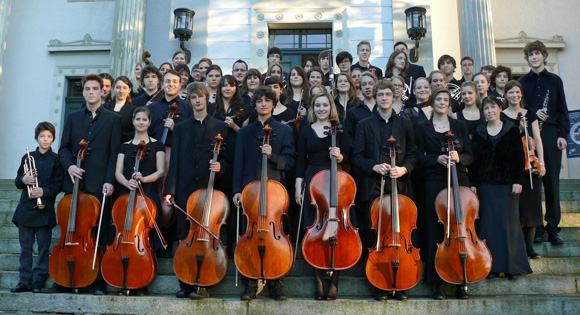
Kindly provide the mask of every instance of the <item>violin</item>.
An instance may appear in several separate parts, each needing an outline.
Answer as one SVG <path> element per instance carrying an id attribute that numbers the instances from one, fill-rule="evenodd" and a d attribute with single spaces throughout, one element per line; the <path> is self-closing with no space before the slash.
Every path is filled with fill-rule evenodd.
<path id="1" fill-rule="evenodd" d="M 79 178 L 75 178 L 72 194 L 64 196 L 59 203 L 57 209 L 57 218 L 61 233 L 59 243 L 54 246 L 49 262 L 49 272 L 54 282 L 61 286 L 70 288 L 74 290 L 89 286 L 95 281 L 99 273 L 99 266 L 102 255 L 100 251 L 95 263 L 98 268 L 93 267 L 93 253 L 97 246 L 94 236 L 93 230 L 96 226 L 99 215 L 100 203 L 94 196 L 79 191 Z M 79 144 L 81 148 L 78 152 L 76 166 L 80 168 L 87 154 L 88 140 L 82 139 Z"/>
<path id="2" fill-rule="evenodd" d="M 238 113 L 232 116 L 231 117 L 232 120 L 235 120 L 240 118 L 244 116 L 245 115 L 245 111 L 242 107 L 242 109 L 240 109 Z"/>
<path id="3" fill-rule="evenodd" d="M 264 280 L 277 280 L 288 274 L 293 266 L 293 260 L 292 249 L 289 236 L 284 233 L 282 226 L 282 221 L 287 212 L 289 201 L 288 193 L 283 185 L 277 181 L 269 180 L 267 175 L 268 157 L 264 152 L 262 158 L 261 179 L 251 182 L 243 189 L 241 199 L 243 214 L 247 219 L 245 234 L 239 237 L 239 242 L 235 249 L 235 264 L 240 273 L 248 278 L 258 279 L 259 288 L 264 286 Z M 270 143 L 271 127 L 267 124 L 264 129 L 263 145 Z"/>
<path id="4" fill-rule="evenodd" d="M 542 170 L 542 166 L 539 159 L 535 154 L 536 148 L 535 141 L 529 135 L 527 124 L 527 120 L 525 116 L 520 111 L 517 116 L 517 120 L 522 120 L 524 124 L 524 129 L 525 133 L 522 139 L 523 146 L 526 153 L 525 158 L 525 171 L 529 173 L 531 189 L 533 188 L 532 174 L 539 175 Z"/>
<path id="5" fill-rule="evenodd" d="M 171 226 L 175 219 L 175 213 L 172 207 L 170 207 L 162 203 L 161 208 L 162 220 L 165 227 Z M 166 118 L 174 119 L 180 116 L 179 108 L 177 103 L 173 103 L 170 107 L 170 109 L 166 116 Z M 170 159 L 171 155 L 171 147 L 165 145 L 165 170 L 169 170 Z M 170 129 L 164 126 L 164 131 L 161 140 L 164 144 L 166 143 L 169 130 Z M 165 191 L 167 176 L 169 172 L 167 171 L 163 180 L 162 195 L 163 196 L 165 195 Z"/>
<path id="6" fill-rule="evenodd" d="M 154 227 L 157 210 L 154 202 L 143 194 L 137 195 L 137 189 L 133 189 L 130 193 L 120 196 L 115 202 L 112 210 L 113 222 L 116 232 L 115 240 L 105 253 L 101 263 L 101 272 L 104 279 L 109 285 L 126 291 L 127 295 L 129 289 L 139 289 L 144 288 L 151 284 L 157 275 L 158 267 L 156 256 L 149 243 L 149 233 Z M 143 139 L 139 144 L 139 149 L 136 153 L 134 169 L 134 173 L 137 173 L 144 156 L 151 150 L 146 148 L 146 144 Z"/>
<path id="7" fill-rule="evenodd" d="M 405 195 L 398 194 L 397 179 L 391 177 L 391 194 L 383 196 L 385 177 L 381 176 L 381 194 L 373 203 L 370 210 L 372 224 L 371 228 L 377 232 L 377 241 L 375 249 L 370 250 L 366 265 L 366 274 L 369 282 L 379 289 L 387 291 L 396 291 L 412 289 L 420 281 L 422 274 L 422 265 L 419 254 L 419 249 L 414 248 L 411 241 L 411 232 L 416 229 L 417 209 L 413 201 Z M 391 167 L 395 167 L 397 150 L 395 138 L 391 136 L 389 140 L 389 152 Z"/>
<path id="8" fill-rule="evenodd" d="M 303 117 L 301 116 L 297 116 L 297 117 L 288 121 L 282 123 L 288 126 L 293 123 L 295 123 L 296 127 L 296 131 L 298 134 L 299 130 L 301 121 Z"/>
<path id="9" fill-rule="evenodd" d="M 314 268 L 331 271 L 349 269 L 357 263 L 362 253 L 362 245 L 357 229 L 351 224 L 349 215 L 350 209 L 354 204 L 354 200 L 356 193 L 356 185 L 353 176 L 337 168 L 337 157 L 331 156 L 331 169 L 320 171 L 314 175 L 310 183 L 309 191 L 311 199 L 317 210 L 316 220 L 312 226 L 308 228 L 302 242 L 302 251 L 304 259 Z M 338 120 L 332 119 L 330 129 L 325 133 L 331 135 L 331 146 L 336 148 L 336 135 L 339 131 Z"/>
<path id="10" fill-rule="evenodd" d="M 459 186 L 458 182 L 456 166 L 451 160 L 451 152 L 456 150 L 460 143 L 449 130 L 447 136 L 448 168 L 448 183 L 447 188 L 442 190 L 436 197 L 435 206 L 439 221 L 445 225 L 445 236 L 443 242 L 438 244 L 435 260 L 435 267 L 438 274 L 445 282 L 460 285 L 467 292 L 467 284 L 477 282 L 485 278 L 491 272 L 492 258 L 486 243 L 477 236 L 474 225 L 475 220 L 479 219 L 479 199 L 469 187 Z"/>
<path id="11" fill-rule="evenodd" d="M 190 229 L 187 238 L 181 241 L 175 253 L 173 264 L 175 275 L 183 282 L 191 285 L 210 286 L 217 284 L 225 277 L 228 267 L 228 259 L 225 247 L 215 235 L 219 235 L 220 229 L 224 225 L 229 212 L 229 202 L 223 192 L 214 189 L 215 172 L 210 172 L 207 189 L 199 189 L 191 194 L 187 202 L 187 213 L 190 218 Z M 219 133 L 215 138 L 216 142 L 213 149 L 212 163 L 217 162 L 218 156 L 223 138 Z"/>

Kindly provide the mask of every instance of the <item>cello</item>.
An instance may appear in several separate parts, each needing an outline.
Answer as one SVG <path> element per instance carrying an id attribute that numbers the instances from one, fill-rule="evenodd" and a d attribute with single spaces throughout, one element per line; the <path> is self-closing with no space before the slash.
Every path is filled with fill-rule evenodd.
<path id="1" fill-rule="evenodd" d="M 155 279 L 158 268 L 157 260 L 154 251 L 149 244 L 149 231 L 155 227 L 155 218 L 157 210 L 154 202 L 140 191 L 141 195 L 137 195 L 137 189 L 133 189 L 129 194 L 124 194 L 116 200 L 112 210 L 113 222 L 116 232 L 115 240 L 105 253 L 101 263 L 101 272 L 104 279 L 109 285 L 120 289 L 123 294 L 128 295 L 130 289 L 139 289 L 147 287 Z M 144 156 L 149 153 L 144 140 L 139 143 L 139 149 L 136 153 L 134 169 L 134 173 L 139 172 L 139 168 Z"/>
<path id="2" fill-rule="evenodd" d="M 462 290 L 467 291 L 467 284 L 477 282 L 488 276 L 491 271 L 492 259 L 490 252 L 486 245 L 485 240 L 481 240 L 477 235 L 474 226 L 475 220 L 479 218 L 479 201 L 477 196 L 470 188 L 458 185 L 456 165 L 451 162 L 451 154 L 459 145 L 459 140 L 455 139 L 450 130 L 447 135 L 447 142 L 448 162 L 447 166 L 448 174 L 448 183 L 447 188 L 442 190 L 436 197 L 435 206 L 439 221 L 445 225 L 445 236 L 443 242 L 438 244 L 435 259 L 435 267 L 438 275 L 445 281 L 452 284 L 461 285 Z"/>
<path id="3" fill-rule="evenodd" d="M 331 156 L 331 170 L 322 170 L 315 174 L 311 180 L 309 190 L 312 205 L 316 205 L 317 213 L 314 224 L 308 228 L 302 242 L 302 251 L 304 259 L 315 268 L 329 271 L 331 275 L 336 270 L 343 270 L 351 268 L 359 261 L 362 253 L 362 245 L 357 229 L 350 222 L 349 212 L 354 203 L 356 192 L 356 183 L 350 174 L 338 169 L 336 156 Z M 331 128 L 326 133 L 331 135 L 331 146 L 336 148 L 336 135 L 339 131 L 339 125 L 337 119 L 331 119 Z"/>
<path id="4" fill-rule="evenodd" d="M 373 286 L 385 291 L 403 291 L 413 288 L 420 281 L 422 274 L 422 265 L 419 254 L 419 249 L 414 248 L 411 242 L 411 232 L 416 229 L 417 209 L 413 201 L 405 195 L 398 195 L 397 178 L 391 178 L 391 195 L 383 196 L 385 178 L 381 175 L 381 195 L 373 203 L 370 210 L 372 224 L 371 228 L 377 232 L 377 243 L 375 249 L 370 250 L 366 265 L 366 276 Z M 388 140 L 391 164 L 391 168 L 396 166 L 396 157 L 397 151 L 395 138 L 391 136 Z"/>
<path id="5" fill-rule="evenodd" d="M 217 284 L 225 277 L 228 267 L 228 259 L 225 248 L 217 236 L 229 213 L 229 202 L 224 193 L 218 190 L 214 190 L 215 172 L 210 172 L 207 189 L 198 189 L 189 196 L 187 203 L 187 214 L 190 218 L 190 228 L 187 238 L 181 241 L 174 255 L 173 264 L 174 271 L 179 280 L 190 285 L 209 286 Z M 212 163 L 217 162 L 218 156 L 223 138 L 219 133 L 214 144 Z"/>
<path id="6" fill-rule="evenodd" d="M 163 225 L 167 227 L 171 226 L 175 219 L 175 214 L 173 208 L 162 203 L 161 206 L 161 210 Z M 173 103 L 170 108 L 166 116 L 166 118 L 174 119 L 180 116 L 179 108 L 177 103 Z M 170 159 L 171 155 L 171 147 L 165 145 L 165 170 L 169 170 Z M 164 127 L 164 129 L 161 140 L 165 144 L 167 141 L 167 136 L 170 128 Z M 167 171 L 163 180 L 161 192 L 162 192 L 161 197 L 165 196 L 165 189 L 166 183 L 168 171 Z"/>
<path id="7" fill-rule="evenodd" d="M 90 286 L 96 279 L 99 273 L 99 268 L 94 268 L 94 264 L 99 266 L 102 255 L 100 251 L 94 262 L 92 256 L 97 247 L 93 231 L 96 226 L 99 215 L 100 202 L 93 196 L 79 191 L 79 178 L 75 177 L 72 194 L 64 196 L 59 203 L 57 209 L 57 218 L 61 233 L 59 243 L 54 246 L 49 262 L 49 272 L 54 282 L 61 286 L 71 288 L 76 292 L 79 288 Z M 87 154 L 88 142 L 83 138 L 78 145 L 82 148 L 78 152 L 76 166 L 80 168 Z"/>
<path id="8" fill-rule="evenodd" d="M 520 112 L 518 112 L 517 119 L 523 121 L 524 125 L 524 135 L 522 138 L 523 148 L 526 153 L 525 158 L 525 171 L 529 172 L 530 182 L 530 187 L 533 191 L 533 185 L 532 174 L 539 175 L 542 170 L 542 166 L 538 158 L 535 153 L 536 149 L 535 141 L 529 136 L 526 117 Z"/>
<path id="9" fill-rule="evenodd" d="M 264 285 L 264 280 L 277 280 L 288 274 L 293 266 L 293 260 L 292 249 L 289 236 L 285 234 L 282 228 L 282 220 L 288 209 L 289 199 L 287 191 L 281 183 L 267 179 L 268 156 L 264 152 L 262 158 L 261 179 L 251 182 L 243 189 L 241 199 L 243 214 L 247 219 L 245 234 L 239 237 L 239 241 L 236 247 L 234 256 L 235 264 L 240 273 L 248 278 L 258 280 L 258 293 Z M 264 129 L 263 145 L 269 144 L 272 128 L 267 124 Z"/>

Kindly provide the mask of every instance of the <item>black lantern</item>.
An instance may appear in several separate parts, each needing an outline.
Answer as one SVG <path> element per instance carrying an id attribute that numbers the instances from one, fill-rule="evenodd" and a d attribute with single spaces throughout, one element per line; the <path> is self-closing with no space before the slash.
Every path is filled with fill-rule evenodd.
<path id="1" fill-rule="evenodd" d="M 419 51 L 418 53 L 419 43 L 420 39 L 425 37 L 426 33 L 426 9 L 421 7 L 412 7 L 405 10 L 406 20 L 406 25 L 408 37 L 412 40 L 415 40 L 415 47 L 411 50 L 410 54 L 410 58 L 412 62 L 417 62 L 419 58 Z"/>
<path id="2" fill-rule="evenodd" d="M 180 40 L 180 47 L 186 54 L 187 63 L 189 63 L 191 59 L 191 53 L 185 46 L 185 41 L 188 41 L 191 37 L 193 33 L 193 21 L 195 13 L 193 10 L 185 8 L 179 8 L 174 10 L 174 27 L 173 31 L 175 38 Z"/>

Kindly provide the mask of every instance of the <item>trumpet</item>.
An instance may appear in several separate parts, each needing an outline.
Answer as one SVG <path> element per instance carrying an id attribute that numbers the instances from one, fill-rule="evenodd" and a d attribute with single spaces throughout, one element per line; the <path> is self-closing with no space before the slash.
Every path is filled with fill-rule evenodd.
<path id="1" fill-rule="evenodd" d="M 34 188 L 38 188 L 39 187 L 37 175 L 37 171 L 35 163 L 34 157 L 30 156 L 29 152 L 29 148 L 28 147 L 26 148 L 27 152 L 27 157 L 25 160 L 24 167 L 24 171 L 25 175 L 33 176 L 34 180 L 34 184 L 32 185 L 27 185 L 28 195 L 30 199 L 32 199 L 31 195 Z M 44 209 L 45 205 L 42 202 L 41 198 L 37 198 L 37 205 L 34 209 Z"/>

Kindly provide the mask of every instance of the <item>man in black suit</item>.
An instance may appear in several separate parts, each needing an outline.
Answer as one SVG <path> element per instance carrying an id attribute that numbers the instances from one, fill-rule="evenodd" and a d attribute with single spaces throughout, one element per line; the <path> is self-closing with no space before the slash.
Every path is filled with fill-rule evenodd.
<path id="1" fill-rule="evenodd" d="M 362 173 L 357 184 L 360 199 L 364 206 L 365 212 L 358 214 L 360 226 L 361 238 L 367 247 L 371 246 L 374 239 L 370 230 L 369 210 L 372 203 L 381 193 L 381 176 L 388 176 L 392 178 L 397 178 L 398 192 L 410 197 L 411 192 L 410 177 L 409 175 L 416 163 L 417 149 L 415 144 L 413 128 L 410 121 L 397 115 L 392 109 L 392 104 L 394 100 L 394 85 L 388 80 L 384 79 L 377 82 L 373 88 L 373 96 L 377 103 L 377 111 L 371 116 L 360 121 L 357 126 L 352 158 L 352 162 Z M 395 137 L 400 150 L 396 157 L 396 165 L 390 165 L 388 140 L 391 136 Z M 376 299 L 382 301 L 387 299 L 387 293 L 378 289 Z M 402 291 L 397 291 L 394 297 L 398 300 L 406 300 L 408 296 Z M 389 180 L 385 180 L 385 193 L 390 193 L 391 189 Z"/>
<path id="2" fill-rule="evenodd" d="M 70 181 L 66 179 L 63 184 L 63 191 L 67 194 L 72 193 L 75 177 L 80 179 L 79 189 L 83 192 L 94 196 L 101 202 L 104 194 L 108 197 L 113 193 L 114 187 L 116 159 L 117 150 L 121 142 L 121 116 L 101 106 L 102 84 L 102 78 L 92 73 L 82 78 L 83 92 L 86 106 L 83 108 L 68 115 L 65 123 L 59 153 L 59 157 L 62 165 L 70 177 Z M 102 221 L 99 245 L 108 245 L 108 229 L 111 218 L 110 200 L 107 200 L 102 215 Z M 76 154 L 80 148 L 79 142 L 85 138 L 88 142 L 87 154 L 81 167 L 76 167 Z M 104 283 L 95 285 L 97 295 L 104 294 Z"/>
<path id="3" fill-rule="evenodd" d="M 207 102 L 209 98 L 209 91 L 204 83 L 195 82 L 188 85 L 186 98 L 193 108 L 193 116 L 175 125 L 173 134 L 172 151 L 166 189 L 166 204 L 170 205 L 170 200 L 173 196 L 177 205 L 183 209 L 186 209 L 188 197 L 195 191 L 207 187 L 209 178 L 211 172 L 223 174 L 227 165 L 224 150 L 220 150 L 218 161 L 210 164 L 213 157 L 213 149 L 218 133 L 227 140 L 229 128 L 226 123 L 214 118 L 207 113 Z M 179 298 L 203 299 L 209 296 L 208 288 L 193 286 L 180 281 L 180 290 L 175 295 Z M 186 238 L 190 229 L 190 224 L 196 224 L 189 222 L 184 214 L 178 211 L 176 217 L 177 238 L 181 240 Z M 231 142 L 224 139 L 224 143 Z"/>

